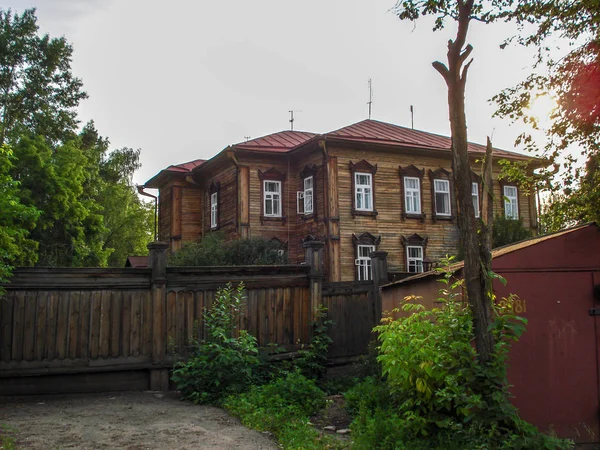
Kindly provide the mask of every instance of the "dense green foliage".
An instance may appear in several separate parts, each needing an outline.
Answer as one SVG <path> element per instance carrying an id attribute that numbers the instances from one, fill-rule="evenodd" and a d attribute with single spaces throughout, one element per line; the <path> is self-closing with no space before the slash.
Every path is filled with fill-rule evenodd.
<path id="1" fill-rule="evenodd" d="M 244 265 L 275 265 L 287 263 L 287 253 L 279 241 L 260 238 L 243 239 L 226 242 L 222 232 L 211 232 L 199 241 L 184 244 L 182 248 L 169 256 L 168 265 L 173 266 L 221 266 Z"/>
<path id="2" fill-rule="evenodd" d="M 47 35 L 38 36 L 38 27 L 34 9 L 27 10 L 20 15 L 9 11 L 0 10 L 0 90 L 3 94 L 0 98 L 0 143 L 14 143 L 23 135 L 43 135 L 51 146 L 66 141 L 75 135 L 77 126 L 76 109 L 80 101 L 87 97 L 82 88 L 82 82 L 71 73 L 72 46 L 63 38 L 51 38 Z"/>
<path id="3" fill-rule="evenodd" d="M 515 220 L 500 215 L 495 217 L 494 221 L 493 236 L 493 248 L 499 247 L 513 243 L 532 237 L 531 231 L 523 225 L 522 219 Z"/>
<path id="4" fill-rule="evenodd" d="M 396 320 L 388 320 L 376 328 L 381 343 L 378 357 L 382 370 L 380 377 L 370 377 L 347 394 L 349 406 L 356 416 L 352 426 L 355 449 L 569 449 L 571 443 L 541 434 L 535 428 L 521 420 L 509 401 L 505 362 L 511 342 L 516 341 L 525 328 L 525 321 L 512 313 L 513 298 L 504 299 L 497 308 L 492 331 L 496 338 L 496 351 L 492 363 L 485 366 L 477 364 L 472 341 L 474 337 L 470 309 L 456 298 L 462 282 L 451 282 L 451 276 L 447 274 L 439 308 L 428 311 L 409 297 L 402 309 L 413 314 Z"/>
<path id="5" fill-rule="evenodd" d="M 172 378 L 183 398 L 198 403 L 220 404 L 224 398 L 232 394 L 244 392 L 253 384 L 259 382 L 258 376 L 260 363 L 256 338 L 238 327 L 245 303 L 245 296 L 243 284 L 234 289 L 230 283 L 227 286 L 218 290 L 210 309 L 204 312 L 204 320 L 208 338 L 193 342 L 187 359 L 176 364 Z"/>
<path id="6" fill-rule="evenodd" d="M 229 397 L 224 404 L 225 408 L 232 414 L 240 418 L 243 424 L 255 430 L 272 432 L 283 449 L 338 449 L 347 448 L 347 444 L 332 437 L 320 433 L 308 424 L 309 417 L 325 407 L 325 394 L 316 386 L 314 381 L 305 377 L 298 372 L 289 372 L 265 385 L 252 387 L 249 392 L 238 396 Z"/>
<path id="7" fill-rule="evenodd" d="M 10 172 L 13 166 L 14 158 L 12 151 L 5 145 L 1 145 L 0 150 L 0 278 L 0 283 L 6 282 L 10 277 L 13 265 L 26 265 L 35 263 L 37 256 L 37 242 L 27 237 L 28 233 L 35 225 L 39 212 L 33 207 L 22 204 L 18 196 L 19 182 L 14 180 Z"/>
<path id="8" fill-rule="evenodd" d="M 589 157 L 583 174 L 576 185 L 563 191 L 558 190 L 552 193 L 549 201 L 544 207 L 540 216 L 540 223 L 543 233 L 555 232 L 570 226 L 594 221 L 600 224 L 600 153 Z"/>
<path id="9" fill-rule="evenodd" d="M 139 199 L 131 181 L 132 174 L 139 166 L 139 150 L 123 149 L 109 152 L 109 141 L 99 136 L 92 122 L 85 126 L 78 135 L 76 110 L 80 100 L 86 97 L 80 80 L 73 76 L 71 66 L 72 47 L 65 39 L 39 35 L 35 10 L 31 9 L 21 14 L 0 10 L 0 88 L 3 93 L 0 99 L 0 142 L 11 146 L 14 157 L 9 165 L 3 165 L 6 175 L 18 182 L 13 194 L 21 205 L 40 212 L 37 221 L 29 221 L 27 215 L 23 216 L 22 237 L 31 229 L 30 239 L 36 243 L 38 255 L 24 259 L 10 257 L 11 264 L 33 264 L 56 266 L 123 266 L 127 255 L 147 253 L 146 245 L 151 239 L 153 209 Z"/>

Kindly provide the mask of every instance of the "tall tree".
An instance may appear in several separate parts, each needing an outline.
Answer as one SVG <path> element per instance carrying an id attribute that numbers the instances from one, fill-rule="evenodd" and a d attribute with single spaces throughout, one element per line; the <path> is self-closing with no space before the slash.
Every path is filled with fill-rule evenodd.
<path id="1" fill-rule="evenodd" d="M 30 230 L 34 228 L 39 212 L 34 207 L 23 205 L 18 197 L 19 182 L 13 179 L 10 172 L 15 158 L 7 145 L 1 145 L 0 150 L 0 272 L 0 283 L 5 283 L 10 276 L 14 265 L 29 265 L 35 263 L 37 259 L 37 242 L 28 237 Z"/>
<path id="2" fill-rule="evenodd" d="M 424 15 L 435 15 L 435 30 L 443 29 L 446 20 L 455 20 L 457 27 L 456 39 L 448 41 L 447 65 L 437 60 L 431 64 L 442 76 L 447 86 L 448 94 L 449 117 L 452 141 L 452 165 L 454 182 L 458 205 L 461 212 L 458 216 L 460 242 L 464 251 L 464 277 L 468 300 L 472 311 L 477 352 L 480 363 L 487 364 L 492 360 L 495 349 L 493 334 L 490 330 L 492 319 L 492 293 L 488 274 L 491 264 L 491 242 L 492 212 L 489 189 L 491 174 L 491 143 L 488 138 L 488 149 L 486 157 L 485 180 L 486 191 L 483 215 L 484 221 L 483 231 L 478 233 L 472 201 L 472 190 L 471 167 L 468 152 L 467 127 L 465 111 L 465 89 L 469 67 L 473 60 L 468 60 L 473 48 L 467 41 L 467 37 L 470 21 L 482 14 L 482 5 L 471 0 L 446 1 L 442 0 L 403 0 L 396 2 L 395 11 L 400 19 L 414 20 Z"/>
<path id="3" fill-rule="evenodd" d="M 558 175 L 552 174 L 541 181 L 544 188 L 549 189 L 551 202 L 541 217 L 541 223 L 547 231 L 593 219 L 597 220 L 598 215 L 593 213 L 599 209 L 600 188 L 596 169 L 600 152 L 600 3 L 595 0 L 580 0 L 573 2 L 565 2 L 558 0 L 542 0 L 535 2 L 519 2 L 511 9 L 507 9 L 498 14 L 498 19 L 514 21 L 519 24 L 519 33 L 508 40 L 505 44 L 515 41 L 524 46 L 531 46 L 537 49 L 537 57 L 531 69 L 531 74 L 516 86 L 506 89 L 494 97 L 498 107 L 497 115 L 530 125 L 533 130 L 542 130 L 547 137 L 543 155 L 555 162 L 560 162 L 563 169 Z M 531 106 L 537 96 L 550 96 L 556 103 L 546 122 L 540 123 Z M 518 141 L 531 151 L 537 151 L 539 143 L 528 129 L 518 137 Z M 576 155 L 576 148 L 587 161 L 587 166 L 583 171 Z"/>
<path id="4" fill-rule="evenodd" d="M 80 101 L 86 97 L 81 80 L 73 76 L 71 69 L 72 48 L 65 38 L 50 38 L 47 34 L 39 36 L 35 9 L 29 9 L 20 14 L 14 14 L 10 9 L 6 11 L 0 10 L 0 144 L 17 140 L 24 133 L 42 135 L 53 145 L 64 141 L 76 133 L 77 126 L 76 109 Z"/>

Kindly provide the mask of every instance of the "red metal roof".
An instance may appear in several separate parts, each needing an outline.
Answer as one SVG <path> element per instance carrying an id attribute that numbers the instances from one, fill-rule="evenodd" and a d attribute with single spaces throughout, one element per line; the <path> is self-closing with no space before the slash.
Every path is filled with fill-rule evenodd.
<path id="1" fill-rule="evenodd" d="M 282 131 L 233 145 L 237 149 L 262 151 L 283 153 L 292 150 L 318 135 L 314 133 L 295 131 Z"/>
<path id="2" fill-rule="evenodd" d="M 450 150 L 451 146 L 451 139 L 448 137 L 378 121 L 376 120 L 368 119 L 325 134 L 324 137 L 332 137 L 356 142 L 375 143 L 427 149 L 442 150 Z M 469 143 L 468 148 L 469 152 L 485 154 L 486 146 L 473 143 Z M 494 148 L 494 153 L 498 156 L 505 155 L 509 157 L 519 157 L 528 158 L 527 156 L 516 153 Z"/>
<path id="3" fill-rule="evenodd" d="M 200 159 L 196 159 L 198 160 L 194 160 L 187 162 L 175 165 L 168 166 L 165 170 L 165 171 L 176 172 L 190 172 L 196 167 L 204 163 L 207 160 Z"/>

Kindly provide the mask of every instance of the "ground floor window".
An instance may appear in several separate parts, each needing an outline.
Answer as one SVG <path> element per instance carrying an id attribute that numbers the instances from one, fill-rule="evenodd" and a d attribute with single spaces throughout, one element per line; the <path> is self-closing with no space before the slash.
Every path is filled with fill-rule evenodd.
<path id="1" fill-rule="evenodd" d="M 372 265 L 371 261 L 370 254 L 376 250 L 376 247 L 373 245 L 357 245 L 357 259 L 355 260 L 355 264 L 357 268 L 357 280 L 362 281 L 372 280 Z"/>
<path id="2" fill-rule="evenodd" d="M 415 273 L 419 272 L 423 272 L 423 246 L 406 246 L 407 254 L 408 272 Z"/>

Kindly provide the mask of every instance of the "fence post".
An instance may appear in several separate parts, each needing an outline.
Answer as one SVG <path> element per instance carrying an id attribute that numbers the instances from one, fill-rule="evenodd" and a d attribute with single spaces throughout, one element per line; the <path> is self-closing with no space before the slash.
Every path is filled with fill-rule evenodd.
<path id="1" fill-rule="evenodd" d="M 149 266 L 152 270 L 151 275 L 151 287 L 150 294 L 152 298 L 152 362 L 158 368 L 150 370 L 150 389 L 155 390 L 164 391 L 168 390 L 169 381 L 168 368 L 163 367 L 165 360 L 166 353 L 165 330 L 165 305 L 166 283 L 166 261 L 168 244 L 163 242 L 151 242 L 147 247 L 149 250 Z"/>
<path id="2" fill-rule="evenodd" d="M 388 275 L 388 268 L 387 259 L 388 253 L 384 251 L 375 251 L 370 254 L 372 267 L 373 281 L 374 286 L 373 291 L 375 307 L 375 311 L 374 311 L 376 323 L 377 323 L 381 320 L 382 312 L 382 303 L 381 286 L 386 284 L 389 282 Z"/>
<path id="3" fill-rule="evenodd" d="M 310 282 L 310 310 L 311 323 L 315 319 L 314 314 L 316 307 L 322 304 L 322 287 L 324 276 L 324 264 L 323 257 L 325 242 L 310 240 L 303 243 L 303 247 L 305 250 L 305 258 L 306 264 L 310 266 L 309 278 Z"/>

